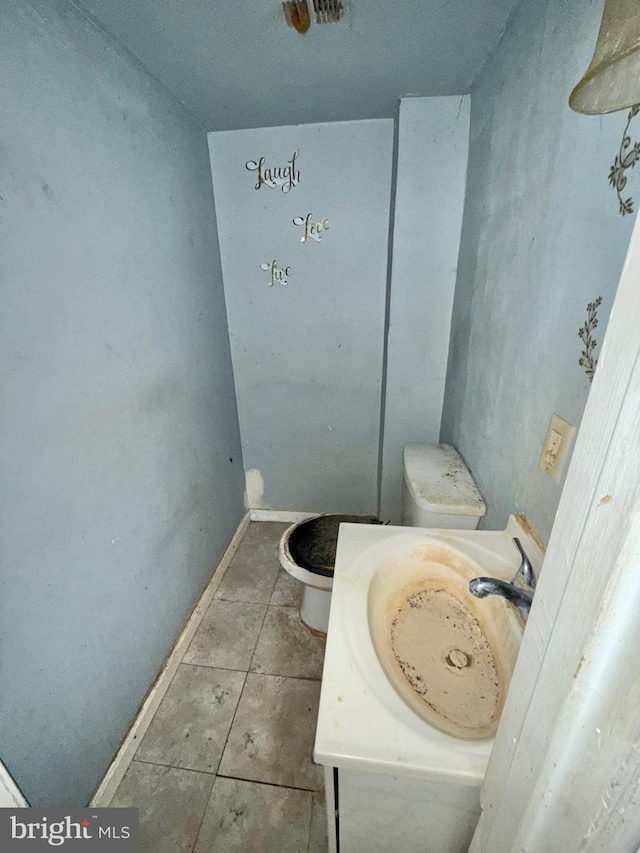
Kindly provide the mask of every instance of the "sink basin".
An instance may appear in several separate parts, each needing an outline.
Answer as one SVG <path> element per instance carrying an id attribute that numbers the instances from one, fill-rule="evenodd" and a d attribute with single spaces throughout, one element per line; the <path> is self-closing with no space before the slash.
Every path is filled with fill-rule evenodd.
<path id="1" fill-rule="evenodd" d="M 468 580 L 486 573 L 474 560 L 453 546 L 424 537 L 418 542 L 400 542 L 380 560 L 371 578 L 367 596 L 368 625 L 373 647 L 388 681 L 407 706 L 426 722 L 451 736 L 468 740 L 480 740 L 493 737 L 499 721 L 517 656 L 522 634 L 522 622 L 516 611 L 497 595 L 480 600 L 468 592 Z"/>
<path id="2" fill-rule="evenodd" d="M 544 559 L 541 550 L 513 515 L 504 530 L 441 530 L 384 525 L 344 524 L 340 526 L 314 754 L 316 762 L 326 767 L 472 786 L 481 785 L 494 741 L 491 735 L 500 716 L 522 634 L 522 624 L 516 609 L 498 597 L 475 599 L 467 590 L 469 578 L 485 575 L 509 581 L 514 575 L 521 560 L 512 540 L 519 537 L 537 575 Z M 425 690 L 427 677 L 437 686 Z M 474 678 L 484 672 L 488 679 Z"/>

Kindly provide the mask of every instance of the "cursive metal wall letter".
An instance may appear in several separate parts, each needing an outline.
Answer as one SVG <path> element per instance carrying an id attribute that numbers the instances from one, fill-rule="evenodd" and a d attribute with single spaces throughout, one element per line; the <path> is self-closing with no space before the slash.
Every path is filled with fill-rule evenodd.
<path id="1" fill-rule="evenodd" d="M 271 263 L 262 263 L 260 266 L 261 270 L 270 272 L 270 281 L 269 286 L 272 286 L 276 283 L 286 286 L 288 285 L 288 277 L 291 273 L 291 268 L 287 266 L 283 268 L 278 268 L 278 262 L 275 258 Z"/>
<path id="2" fill-rule="evenodd" d="M 329 223 L 328 219 L 322 219 L 316 222 L 312 222 L 312 213 L 308 213 L 306 217 L 296 216 L 293 220 L 294 225 L 304 227 L 303 237 L 302 235 L 300 242 L 306 243 L 309 237 L 315 241 L 320 243 L 321 237 L 321 232 L 329 229 Z"/>
<path id="3" fill-rule="evenodd" d="M 265 157 L 261 157 L 256 161 L 249 161 L 244 165 L 247 170 L 257 172 L 257 181 L 254 187 L 257 191 L 264 185 L 273 188 L 280 186 L 283 192 L 287 193 L 300 182 L 300 172 L 297 167 L 296 162 L 299 152 L 297 149 L 285 167 L 265 167 Z"/>

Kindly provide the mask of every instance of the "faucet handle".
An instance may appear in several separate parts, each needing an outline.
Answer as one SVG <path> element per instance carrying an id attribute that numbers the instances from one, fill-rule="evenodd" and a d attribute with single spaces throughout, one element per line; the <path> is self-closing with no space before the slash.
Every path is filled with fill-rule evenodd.
<path id="1" fill-rule="evenodd" d="M 522 560 L 521 564 L 512 581 L 515 584 L 520 577 L 530 589 L 536 589 L 536 577 L 532 566 L 521 544 L 519 539 L 514 537 L 513 542 L 521 554 Z"/>

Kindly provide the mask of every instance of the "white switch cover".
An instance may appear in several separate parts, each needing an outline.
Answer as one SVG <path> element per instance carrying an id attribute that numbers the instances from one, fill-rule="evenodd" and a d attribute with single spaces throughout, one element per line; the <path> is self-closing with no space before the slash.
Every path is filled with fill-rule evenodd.
<path id="1" fill-rule="evenodd" d="M 553 414 L 546 436 L 540 461 L 540 468 L 558 484 L 560 480 L 565 457 L 575 433 L 575 428 L 557 415 Z"/>

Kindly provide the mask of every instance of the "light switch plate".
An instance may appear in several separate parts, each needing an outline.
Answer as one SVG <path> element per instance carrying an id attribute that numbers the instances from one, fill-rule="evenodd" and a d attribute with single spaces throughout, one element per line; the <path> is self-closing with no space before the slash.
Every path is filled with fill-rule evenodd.
<path id="1" fill-rule="evenodd" d="M 540 460 L 540 468 L 557 483 L 559 483 L 562 473 L 567 452 L 575 433 L 574 427 L 555 413 L 551 418 L 547 432 Z"/>

